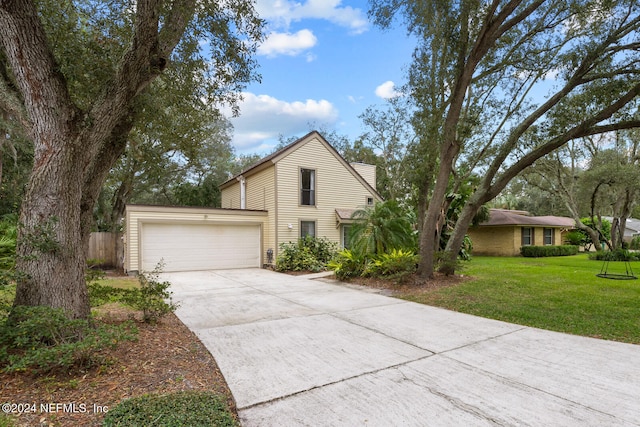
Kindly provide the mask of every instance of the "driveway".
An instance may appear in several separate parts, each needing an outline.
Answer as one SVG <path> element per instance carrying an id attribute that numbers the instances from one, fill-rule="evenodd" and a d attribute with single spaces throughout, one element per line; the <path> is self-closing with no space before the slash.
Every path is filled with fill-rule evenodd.
<path id="1" fill-rule="evenodd" d="M 234 395 L 243 426 L 541 426 L 640 426 L 640 346 L 556 333 L 472 316 L 391 298 L 369 291 L 321 280 L 286 275 L 258 269 L 163 273 L 172 284 L 175 299 L 182 304 L 176 314 L 203 342 L 215 358 Z"/>

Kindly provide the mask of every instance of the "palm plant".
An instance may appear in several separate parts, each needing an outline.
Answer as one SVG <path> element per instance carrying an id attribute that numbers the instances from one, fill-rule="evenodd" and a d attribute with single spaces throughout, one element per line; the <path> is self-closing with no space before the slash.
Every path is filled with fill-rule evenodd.
<path id="1" fill-rule="evenodd" d="M 352 219 L 356 220 L 351 229 L 350 235 L 352 250 L 360 254 L 382 254 L 395 249 L 409 249 L 414 250 L 416 246 L 416 238 L 409 215 L 396 201 L 391 200 L 358 210 L 352 215 Z"/>

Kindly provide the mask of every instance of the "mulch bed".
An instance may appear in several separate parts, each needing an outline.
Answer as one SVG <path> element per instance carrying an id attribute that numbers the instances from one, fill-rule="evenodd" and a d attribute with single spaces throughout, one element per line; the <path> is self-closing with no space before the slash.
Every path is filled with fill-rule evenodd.
<path id="1" fill-rule="evenodd" d="M 9 403 L 35 405 L 35 412 L 20 414 L 16 419 L 19 426 L 100 426 L 104 415 L 103 411 L 116 406 L 121 400 L 146 394 L 163 394 L 186 390 L 211 391 L 219 393 L 226 397 L 229 406 L 237 417 L 234 401 L 224 379 L 211 355 L 192 332 L 174 315 L 170 314 L 153 326 L 136 321 L 139 330 L 138 341 L 121 343 L 117 349 L 104 354 L 107 362 L 91 369 L 52 373 L 35 377 L 27 373 L 15 374 L 0 374 L 0 404 Z M 129 317 L 133 314 L 128 310 L 113 306 L 105 309 L 101 315 L 109 322 L 119 322 Z"/>

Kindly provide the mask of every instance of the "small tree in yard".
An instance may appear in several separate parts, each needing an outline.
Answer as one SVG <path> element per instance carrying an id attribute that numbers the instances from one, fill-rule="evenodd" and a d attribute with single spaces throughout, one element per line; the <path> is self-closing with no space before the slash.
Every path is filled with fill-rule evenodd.
<path id="1" fill-rule="evenodd" d="M 21 125 L 34 146 L 33 167 L 21 209 L 16 266 L 18 273 L 15 306 L 46 306 L 64 309 L 71 318 L 88 318 L 90 311 L 84 269 L 94 207 L 107 174 L 124 151 L 130 132 L 145 106 L 154 104 L 147 91 L 152 83 L 170 85 L 182 79 L 195 82 L 194 87 L 208 103 L 224 100 L 233 102 L 244 84 L 256 78 L 252 55 L 262 35 L 262 23 L 249 0 L 233 0 L 224 2 L 143 0 L 135 2 L 25 1 L 0 1 L 0 110 L 6 111 Z M 169 69 L 175 70 L 176 79 L 158 79 Z"/>

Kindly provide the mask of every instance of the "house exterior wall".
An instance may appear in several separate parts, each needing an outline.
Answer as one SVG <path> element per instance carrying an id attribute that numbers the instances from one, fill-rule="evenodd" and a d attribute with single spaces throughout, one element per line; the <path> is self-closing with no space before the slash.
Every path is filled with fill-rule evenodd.
<path id="1" fill-rule="evenodd" d="M 222 190 L 221 193 L 221 208 L 226 209 L 241 209 L 240 200 L 240 183 L 236 182 L 235 184 Z"/>
<path id="2" fill-rule="evenodd" d="M 300 221 L 316 221 L 316 236 L 325 237 L 339 245 L 341 241 L 340 228 L 336 221 L 335 208 L 360 208 L 366 206 L 368 196 L 378 200 L 378 196 L 371 193 L 350 171 L 347 165 L 340 160 L 316 137 L 312 137 L 295 150 L 279 160 L 276 164 L 277 212 L 276 235 L 278 244 L 297 240 L 300 236 Z M 315 206 L 300 205 L 300 172 L 302 168 L 315 170 L 315 195 L 316 201 Z"/>
<path id="3" fill-rule="evenodd" d="M 477 227 L 469 230 L 468 232 L 473 244 L 473 254 L 481 255 L 502 256 L 513 256 L 519 254 L 520 240 L 519 227 Z M 516 241 L 516 233 L 518 234 Z"/>
<path id="4" fill-rule="evenodd" d="M 140 247 L 141 227 L 146 222 L 160 223 L 207 224 L 260 224 L 264 231 L 268 212 L 243 210 L 233 210 L 206 208 L 127 205 L 125 213 L 127 227 L 125 233 L 125 258 L 124 267 L 126 271 L 138 271 L 140 263 Z"/>
<path id="5" fill-rule="evenodd" d="M 376 166 L 368 164 L 360 163 L 354 163 L 349 164 L 363 177 L 373 188 L 376 188 Z"/>
<path id="6" fill-rule="evenodd" d="M 472 240 L 473 246 L 473 253 L 478 255 L 499 256 L 516 256 L 520 255 L 520 249 L 522 245 L 522 232 L 523 226 L 486 226 L 484 227 L 476 227 L 469 229 L 468 233 Z M 528 227 L 533 229 L 533 246 L 544 246 L 544 231 L 545 227 Z M 553 245 L 563 245 L 562 228 L 553 228 Z"/>

